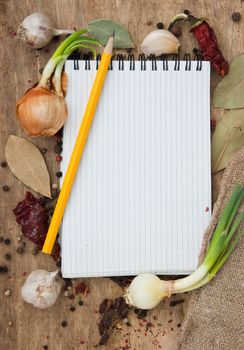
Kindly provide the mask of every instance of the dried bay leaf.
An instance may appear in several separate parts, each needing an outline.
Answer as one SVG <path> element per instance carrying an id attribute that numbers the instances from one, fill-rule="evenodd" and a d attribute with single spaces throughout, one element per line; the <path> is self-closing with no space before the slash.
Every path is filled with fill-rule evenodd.
<path id="1" fill-rule="evenodd" d="M 27 140 L 11 134 L 8 138 L 5 150 L 6 159 L 9 167 L 13 174 L 27 186 L 44 196 L 51 198 L 50 185 L 50 179 L 48 171 L 43 157 L 41 153 L 37 147 L 33 144 Z"/>
<path id="2" fill-rule="evenodd" d="M 230 110 L 225 112 L 221 120 L 217 124 L 214 132 L 212 138 L 212 172 L 214 173 L 221 170 L 225 168 L 228 162 L 234 153 L 244 146 L 244 109 L 239 109 L 237 110 Z"/>
<path id="3" fill-rule="evenodd" d="M 112 34 L 114 30 L 115 32 L 114 43 L 114 48 L 117 49 L 121 48 L 122 49 L 130 48 L 134 48 L 134 45 L 132 40 L 128 31 L 125 27 L 118 23 L 114 21 L 107 19 L 98 19 L 91 22 L 87 25 L 88 32 L 104 46 L 106 45 L 109 38 Z"/>
<path id="4" fill-rule="evenodd" d="M 244 93 L 244 55 L 240 55 L 235 58 L 232 63 L 230 67 L 229 72 L 218 85 L 214 91 L 213 100 L 213 106 L 226 109 L 230 109 L 243 108 L 244 106 L 244 97 L 243 99 Z"/>

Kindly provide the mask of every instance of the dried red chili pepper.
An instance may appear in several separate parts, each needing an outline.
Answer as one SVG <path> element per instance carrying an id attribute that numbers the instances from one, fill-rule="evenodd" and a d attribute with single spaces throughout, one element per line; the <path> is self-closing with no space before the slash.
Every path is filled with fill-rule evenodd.
<path id="1" fill-rule="evenodd" d="M 212 66 L 223 78 L 228 72 L 229 67 L 228 63 L 224 58 L 222 53 L 219 48 L 217 40 L 213 30 L 204 18 L 197 18 L 189 14 L 188 15 L 184 14 L 179 14 L 173 18 L 172 22 L 169 27 L 172 27 L 174 23 L 180 20 L 184 20 L 189 22 L 191 29 L 191 31 L 194 35 L 197 40 L 204 59 L 210 61 Z"/>
<path id="2" fill-rule="evenodd" d="M 39 250 L 41 250 L 45 240 L 48 228 L 48 224 L 49 218 L 44 206 L 43 200 L 35 198 L 30 192 L 27 192 L 24 200 L 18 203 L 15 209 L 12 210 L 16 218 L 17 223 L 21 225 L 22 233 L 30 240 L 35 243 Z M 52 256 L 55 261 L 59 259 L 60 248 L 57 242 L 52 252 Z"/>

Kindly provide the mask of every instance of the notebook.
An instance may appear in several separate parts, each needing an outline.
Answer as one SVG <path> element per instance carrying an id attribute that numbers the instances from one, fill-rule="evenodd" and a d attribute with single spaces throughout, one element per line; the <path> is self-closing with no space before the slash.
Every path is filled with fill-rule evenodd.
<path id="1" fill-rule="evenodd" d="M 189 274 L 196 268 L 203 234 L 210 220 L 211 210 L 210 132 L 210 63 L 203 61 L 159 61 L 133 60 L 130 55 L 130 60 L 119 59 L 112 62 L 112 68 L 108 72 L 102 93 L 62 223 L 61 245 L 62 249 L 62 272 L 64 277 L 81 277 L 134 275 L 144 272 L 152 272 L 158 274 Z M 97 69 L 98 61 L 69 61 L 65 64 L 65 70 L 68 75 L 68 89 L 66 99 L 68 110 L 68 119 L 64 128 L 63 139 L 63 160 L 60 168 L 65 173 Z"/>

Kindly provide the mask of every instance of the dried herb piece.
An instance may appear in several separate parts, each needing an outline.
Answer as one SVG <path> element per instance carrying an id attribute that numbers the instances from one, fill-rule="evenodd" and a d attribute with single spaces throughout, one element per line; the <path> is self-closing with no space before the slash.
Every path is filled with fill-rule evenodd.
<path id="1" fill-rule="evenodd" d="M 115 31 L 114 44 L 114 48 L 120 49 L 133 48 L 134 48 L 134 45 L 129 33 L 127 29 L 122 25 L 114 21 L 107 19 L 98 19 L 88 23 L 87 29 L 90 34 L 90 35 L 99 41 L 102 45 L 106 45 L 107 42 L 113 31 Z"/>
<path id="2" fill-rule="evenodd" d="M 230 66 L 229 73 L 218 85 L 214 92 L 213 98 L 213 102 L 214 106 L 226 109 L 230 109 L 243 108 L 244 106 L 244 101 L 243 97 L 244 93 L 244 54 L 236 57 L 233 61 Z"/>
<path id="3" fill-rule="evenodd" d="M 26 185 L 35 191 L 47 197 L 51 197 L 50 186 L 50 180 L 48 171 L 43 157 L 41 153 L 37 147 L 29 141 L 19 137 L 12 135 L 10 135 L 8 139 L 5 151 L 6 155 L 6 159 L 9 166 L 14 175 Z"/>
<path id="4" fill-rule="evenodd" d="M 24 200 L 18 203 L 16 207 L 13 211 L 16 218 L 17 223 L 21 225 L 22 233 L 31 241 L 36 244 L 37 248 L 41 250 L 45 240 L 48 228 L 48 220 L 49 218 L 44 206 L 43 200 L 35 198 L 30 192 L 27 192 Z M 60 248 L 59 244 L 56 243 L 52 252 L 52 256 L 56 262 L 59 258 Z"/>
<path id="5" fill-rule="evenodd" d="M 244 146 L 244 109 L 239 109 L 237 110 L 233 110 L 225 111 L 221 120 L 217 122 L 215 130 L 212 137 L 212 172 L 214 173 L 221 170 L 225 168 L 228 162 L 234 153 Z"/>

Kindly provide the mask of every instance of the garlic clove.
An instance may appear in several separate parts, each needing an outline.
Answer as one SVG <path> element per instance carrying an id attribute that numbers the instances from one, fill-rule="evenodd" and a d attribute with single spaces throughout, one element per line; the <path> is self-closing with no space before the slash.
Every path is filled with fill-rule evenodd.
<path id="1" fill-rule="evenodd" d="M 61 291 L 62 285 L 62 280 L 58 276 L 58 270 L 53 272 L 49 272 L 44 270 L 35 270 L 30 273 L 25 282 L 21 290 L 21 295 L 24 301 L 31 304 L 37 308 L 44 309 L 54 305 Z"/>
<path id="2" fill-rule="evenodd" d="M 154 54 L 152 55 L 158 56 L 162 54 L 171 54 L 178 53 L 179 47 L 180 47 L 180 43 L 177 37 L 175 37 L 170 31 L 161 29 L 159 30 L 155 30 L 149 33 L 144 39 L 141 45 L 141 49 L 144 54 L 149 55 Z"/>

